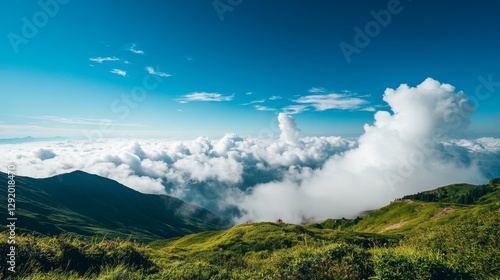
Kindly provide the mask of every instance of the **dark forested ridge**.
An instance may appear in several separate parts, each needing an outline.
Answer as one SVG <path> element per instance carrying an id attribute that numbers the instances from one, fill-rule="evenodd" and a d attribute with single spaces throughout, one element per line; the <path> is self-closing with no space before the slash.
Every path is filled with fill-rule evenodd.
<path id="1" fill-rule="evenodd" d="M 85 236 L 107 235 L 111 237 L 129 238 L 144 241 L 179 236 L 202 231 L 220 229 L 229 225 L 228 221 L 206 210 L 166 195 L 153 195 L 140 193 L 109 179 L 79 171 L 43 179 L 35 179 L 27 177 L 16 177 L 16 214 L 18 219 L 17 226 L 21 231 L 51 235 L 65 233 L 72 233 Z M 0 177 L 0 184 L 7 186 L 7 175 L 2 173 Z M 7 188 L 0 188 L 0 196 L 6 197 Z M 0 207 L 6 214 L 6 204 L 2 203 Z"/>

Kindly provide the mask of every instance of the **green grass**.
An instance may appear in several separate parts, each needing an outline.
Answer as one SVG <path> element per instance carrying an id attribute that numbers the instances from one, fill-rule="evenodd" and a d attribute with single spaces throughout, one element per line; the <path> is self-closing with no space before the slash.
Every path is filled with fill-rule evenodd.
<path id="1" fill-rule="evenodd" d="M 280 223 L 251 223 L 238 225 L 226 230 L 209 231 L 165 239 L 159 239 L 147 244 L 124 240 L 96 238 L 83 238 L 65 235 L 52 237 L 28 235 L 18 236 L 19 270 L 17 277 L 21 279 L 496 279 L 500 278 L 500 216 L 499 181 L 489 185 L 494 189 L 476 198 L 472 204 L 449 203 L 449 197 L 441 196 L 442 201 L 429 202 L 415 199 L 398 201 L 358 219 L 331 219 L 319 224 L 299 225 Z M 454 197 L 459 197 L 476 187 L 469 185 L 455 185 L 444 187 L 453 189 Z M 6 233 L 0 236 L 0 251 L 6 250 Z M 1 272 L 4 278 L 11 277 L 5 269 Z"/>
<path id="2" fill-rule="evenodd" d="M 154 273 L 159 270 L 150 259 L 147 252 L 148 248 L 144 245 L 139 243 L 117 239 L 102 239 L 98 238 L 84 239 L 67 235 L 61 235 L 49 237 L 22 234 L 16 237 L 15 251 L 16 255 L 16 276 L 31 277 L 43 279 L 44 275 L 66 275 L 70 278 L 76 278 L 80 277 L 89 278 L 105 273 L 107 268 L 125 267 L 129 270 L 140 270 L 144 273 Z M 7 232 L 0 234 L 0 252 L 8 252 L 10 246 L 7 241 Z M 0 273 L 5 277 L 12 275 L 3 264 Z"/>

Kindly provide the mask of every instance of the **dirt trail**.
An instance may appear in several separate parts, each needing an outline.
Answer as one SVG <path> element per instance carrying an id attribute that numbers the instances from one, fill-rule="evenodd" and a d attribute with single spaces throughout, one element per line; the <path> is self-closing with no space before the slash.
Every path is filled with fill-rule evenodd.
<path id="1" fill-rule="evenodd" d="M 398 223 L 388 226 L 381 230 L 381 232 L 384 232 L 390 230 L 396 229 L 401 227 L 407 223 L 409 221 L 406 221 Z"/>
<path id="2" fill-rule="evenodd" d="M 455 212 L 455 209 L 443 208 L 445 209 L 443 209 L 439 212 L 435 214 L 432 218 L 433 219 L 441 217 L 452 213 Z"/>

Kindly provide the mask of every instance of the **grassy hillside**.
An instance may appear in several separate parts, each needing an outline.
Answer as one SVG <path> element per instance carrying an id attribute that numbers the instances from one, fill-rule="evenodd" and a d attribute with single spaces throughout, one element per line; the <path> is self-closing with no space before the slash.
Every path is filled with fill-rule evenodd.
<path id="1" fill-rule="evenodd" d="M 282 223 L 251 223 L 238 225 L 226 230 L 201 232 L 181 237 L 157 240 L 146 245 L 125 241 L 94 239 L 89 241 L 65 237 L 40 237 L 26 236 L 19 239 L 20 256 L 24 263 L 31 263 L 20 273 L 33 279 L 499 279 L 500 273 L 500 181 L 493 181 L 487 185 L 491 189 L 470 203 L 464 204 L 450 202 L 450 196 L 432 202 L 406 197 L 360 218 L 354 219 L 328 220 L 320 224 L 297 225 Z M 447 192 L 461 195 L 480 186 L 464 185 L 451 185 Z M 0 246 L 6 250 L 6 234 L 0 236 Z M 75 260 L 82 265 L 70 266 Z"/>
<path id="2" fill-rule="evenodd" d="M 179 238 L 152 242 L 149 247 L 157 251 L 156 258 L 174 278 L 222 279 L 226 277 L 238 279 L 366 279 L 370 277 L 377 279 L 487 279 L 500 276 L 500 182 L 491 180 L 490 184 L 478 186 L 464 184 L 447 186 L 429 193 L 448 191 L 449 196 L 442 196 L 433 203 L 408 197 L 394 202 L 361 218 L 351 219 L 331 219 L 319 224 L 297 225 L 270 223 L 259 223 L 239 225 L 224 231 L 200 233 Z M 473 203 L 463 204 L 450 202 L 464 194 L 474 193 L 479 190 L 488 189 L 476 198 Z M 198 263 L 199 269 L 191 263 Z"/>
<path id="3" fill-rule="evenodd" d="M 220 229 L 227 225 L 227 221 L 204 209 L 185 203 L 178 199 L 164 195 L 149 195 L 140 193 L 111 180 L 79 171 L 45 179 L 36 179 L 25 177 L 16 177 L 16 212 L 18 220 L 17 226 L 26 232 L 34 231 L 41 234 L 54 235 L 66 232 L 84 236 L 106 235 L 110 237 L 130 238 L 144 241 L 177 236 L 208 230 Z M 0 174 L 0 184 L 7 187 L 7 178 L 6 174 Z M 7 188 L 0 188 L 0 197 L 6 197 Z M 2 213 L 6 213 L 6 204 L 2 203 L 0 207 Z"/>
<path id="4" fill-rule="evenodd" d="M 409 195 L 365 216 L 357 223 L 348 228 L 355 231 L 375 232 L 409 233 L 420 230 L 437 227 L 441 225 L 461 222 L 465 222 L 476 219 L 482 216 L 494 215 L 498 215 L 500 208 L 500 182 L 492 180 L 489 184 L 483 185 L 456 184 L 442 187 L 437 189 L 413 195 Z M 464 201 L 463 197 L 473 197 Z"/>

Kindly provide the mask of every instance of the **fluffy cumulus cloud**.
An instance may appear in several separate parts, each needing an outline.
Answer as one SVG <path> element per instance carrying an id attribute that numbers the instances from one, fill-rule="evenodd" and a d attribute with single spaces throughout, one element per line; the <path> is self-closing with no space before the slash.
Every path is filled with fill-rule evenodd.
<path id="1" fill-rule="evenodd" d="M 279 127 L 281 131 L 280 140 L 284 142 L 285 143 L 292 145 L 297 145 L 299 140 L 299 136 L 300 132 L 297 128 L 295 122 L 293 118 L 283 113 L 278 114 Z"/>
<path id="2" fill-rule="evenodd" d="M 251 187 L 261 183 L 281 180 L 285 177 L 319 168 L 330 156 L 344 152 L 355 145 L 355 141 L 343 139 L 339 137 L 308 137 L 299 139 L 293 118 L 280 114 L 280 126 L 282 133 L 280 139 L 244 139 L 230 132 L 220 139 L 212 139 L 200 137 L 191 141 L 153 140 L 139 140 L 135 141 L 111 139 L 93 142 L 87 141 L 40 142 L 21 144 L 6 144 L 0 146 L 2 160 L 17 162 L 19 174 L 40 178 L 70 172 L 74 170 L 81 170 L 113 179 L 129 187 L 144 193 L 169 194 L 221 213 L 236 213 L 241 214 L 236 203 L 244 196 L 251 192 Z"/>
<path id="3" fill-rule="evenodd" d="M 279 182 L 270 182 L 255 186 L 252 193 L 244 198 L 240 203 L 240 208 L 244 210 L 243 220 L 271 220 L 279 217 L 294 222 L 322 219 L 330 217 L 351 216 L 364 210 L 371 209 L 384 205 L 389 199 L 455 182 L 482 183 L 488 175 L 498 176 L 498 150 L 500 141 L 496 139 L 463 140 L 459 141 L 449 139 L 450 135 L 466 126 L 469 118 L 474 109 L 463 92 L 455 92 L 453 87 L 429 78 L 415 88 L 403 85 L 396 89 L 386 89 L 383 100 L 390 106 L 392 112 L 380 111 L 376 113 L 373 125 L 364 125 L 365 132 L 358 140 L 358 146 L 346 152 L 341 156 L 332 156 L 321 168 L 302 176 L 299 182 L 293 178 L 287 178 Z M 496 159 L 486 164 L 482 158 Z"/>
<path id="4" fill-rule="evenodd" d="M 357 139 L 345 139 L 338 137 L 302 137 L 293 116 L 283 113 L 278 115 L 280 138 L 272 139 L 242 138 L 230 132 L 220 139 L 199 138 L 189 141 L 145 140 L 122 140 L 112 139 L 95 142 L 81 141 L 46 142 L 0 145 L 0 159 L 4 162 L 15 162 L 21 175 L 36 177 L 46 177 L 77 170 L 93 173 L 116 180 L 129 187 L 145 193 L 169 194 L 233 218 L 237 222 L 283 219 L 287 222 L 300 222 L 355 215 L 362 211 L 379 207 L 398 197 L 447 184 L 459 182 L 481 183 L 490 178 L 500 176 L 500 140 L 494 138 L 456 139 L 455 135 L 466 127 L 474 108 L 467 100 L 467 96 L 452 87 L 429 78 L 416 87 L 402 85 L 396 89 L 386 89 L 383 99 L 392 110 L 375 112 L 373 124 L 364 126 L 365 133 Z"/>

